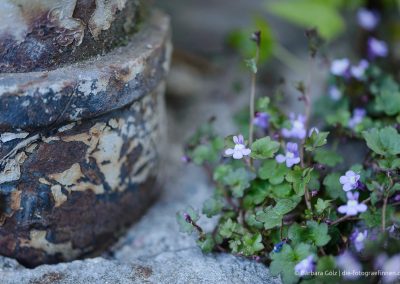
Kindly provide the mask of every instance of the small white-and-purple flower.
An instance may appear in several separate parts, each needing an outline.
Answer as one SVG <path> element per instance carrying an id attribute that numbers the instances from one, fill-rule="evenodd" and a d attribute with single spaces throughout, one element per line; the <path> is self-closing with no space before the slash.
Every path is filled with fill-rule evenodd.
<path id="1" fill-rule="evenodd" d="M 294 269 L 295 269 L 295 274 L 298 276 L 306 276 L 310 274 L 315 271 L 315 264 L 313 255 L 311 255 L 297 263 Z"/>
<path id="2" fill-rule="evenodd" d="M 366 115 L 366 110 L 362 108 L 356 108 L 353 110 L 353 114 L 348 123 L 348 127 L 352 129 L 353 129 L 359 124 L 360 124 Z"/>
<path id="3" fill-rule="evenodd" d="M 349 216 L 355 216 L 359 213 L 365 212 L 367 209 L 367 205 L 358 202 L 359 194 L 358 192 L 347 192 L 347 196 L 348 200 L 346 205 L 343 205 L 338 208 L 338 212 L 342 214 L 345 214 Z"/>
<path id="4" fill-rule="evenodd" d="M 269 125 L 269 118 L 270 116 L 265 112 L 257 112 L 253 120 L 253 124 L 263 129 L 267 129 Z"/>
<path id="5" fill-rule="evenodd" d="M 388 48 L 386 43 L 385 42 L 372 37 L 368 39 L 368 54 L 371 59 L 373 59 L 379 57 L 386 57 L 388 54 Z"/>
<path id="6" fill-rule="evenodd" d="M 397 283 L 400 279 L 400 264 L 399 266 L 400 260 L 400 254 L 396 254 L 384 262 L 382 269 L 385 273 L 383 276 L 383 283 Z"/>
<path id="7" fill-rule="evenodd" d="M 311 128 L 310 128 L 309 132 L 308 137 L 311 137 L 314 131 L 316 134 L 319 134 L 319 129 L 317 127 L 313 127 Z"/>
<path id="8" fill-rule="evenodd" d="M 351 67 L 350 72 L 353 78 L 357 79 L 358 80 L 362 80 L 364 77 L 365 71 L 368 69 L 369 65 L 368 61 L 364 59 L 360 61 L 359 64 Z"/>
<path id="9" fill-rule="evenodd" d="M 364 8 L 362 8 L 358 10 L 357 15 L 358 24 L 363 28 L 366 30 L 370 31 L 375 29 L 378 24 L 380 20 L 379 14 L 376 12 L 368 10 Z"/>
<path id="10" fill-rule="evenodd" d="M 350 170 L 346 172 L 345 175 L 340 177 L 339 181 L 342 185 L 343 186 L 343 190 L 347 192 L 348 191 L 356 189 L 358 186 L 358 182 L 360 179 L 360 175 L 351 170 Z"/>
<path id="11" fill-rule="evenodd" d="M 364 248 L 365 246 L 365 242 L 368 236 L 368 232 L 367 230 L 361 231 L 360 232 L 357 228 L 352 234 L 350 237 L 351 240 L 357 252 L 361 252 Z"/>
<path id="12" fill-rule="evenodd" d="M 342 92 L 335 86 L 333 85 L 329 87 L 328 91 L 329 97 L 334 101 L 338 101 L 342 96 Z"/>
<path id="13" fill-rule="evenodd" d="M 349 75 L 350 65 L 351 67 L 349 59 L 345 58 L 341 58 L 343 59 L 337 59 L 332 61 L 331 65 L 330 70 L 331 73 L 336 76 L 341 76 L 346 77 Z"/>
<path id="14" fill-rule="evenodd" d="M 343 272 L 344 278 L 353 280 L 359 278 L 359 274 L 362 270 L 362 266 L 361 265 L 358 261 L 350 252 L 346 251 L 344 253 L 336 257 L 336 263 L 339 268 L 344 271 Z"/>
<path id="15" fill-rule="evenodd" d="M 248 147 L 247 149 L 245 143 L 243 136 L 241 135 L 237 135 L 239 136 L 233 136 L 233 141 L 235 144 L 234 148 L 229 148 L 225 150 L 225 155 L 230 156 L 231 156 L 235 159 L 241 159 L 245 156 L 246 156 L 250 155 L 251 151 Z"/>
<path id="16" fill-rule="evenodd" d="M 292 112 L 290 115 L 291 126 L 291 130 L 286 128 L 282 129 L 282 135 L 286 138 L 293 138 L 304 139 L 306 136 L 306 132 L 305 123 L 306 119 L 305 116 L 301 115 L 302 114 L 297 115 L 297 119 L 296 117 Z"/>
<path id="17" fill-rule="evenodd" d="M 286 145 L 286 151 L 285 155 L 279 154 L 276 157 L 276 161 L 279 163 L 283 163 L 285 162 L 287 167 L 290 168 L 294 165 L 300 163 L 300 159 L 298 150 L 298 146 L 296 143 L 288 142 Z"/>

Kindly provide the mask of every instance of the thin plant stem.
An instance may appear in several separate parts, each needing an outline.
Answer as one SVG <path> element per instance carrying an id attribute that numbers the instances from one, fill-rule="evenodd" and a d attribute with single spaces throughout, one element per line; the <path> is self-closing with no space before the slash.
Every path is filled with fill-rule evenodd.
<path id="1" fill-rule="evenodd" d="M 193 220 L 188 214 L 186 217 L 186 222 L 187 222 L 193 226 L 199 234 L 199 238 L 200 240 L 204 240 L 205 236 L 205 234 L 202 228 L 194 221 Z"/>
<path id="2" fill-rule="evenodd" d="M 250 112 L 249 131 L 249 142 L 250 146 L 253 142 L 254 130 L 254 124 L 253 124 L 255 112 L 255 103 L 256 83 L 256 72 L 252 72 L 251 81 L 250 100 Z M 259 46 L 257 45 L 255 60 L 256 65 L 258 64 L 259 56 Z"/>
<path id="3" fill-rule="evenodd" d="M 386 211 L 388 200 L 389 194 L 386 194 L 384 200 L 383 199 L 382 215 L 382 232 L 384 232 L 386 227 Z"/>
<path id="4" fill-rule="evenodd" d="M 306 121 L 305 120 L 306 137 L 307 137 L 312 110 L 311 93 L 311 89 L 313 66 L 313 58 L 310 58 L 310 66 L 308 76 L 308 81 L 304 91 L 303 98 L 305 105 L 305 113 Z M 307 208 L 311 211 L 312 210 L 310 198 L 310 194 L 308 190 L 307 185 L 305 185 L 304 188 L 304 197 Z M 304 158 L 305 154 L 304 151 L 304 147 L 306 138 L 305 138 L 301 141 L 300 153 L 301 167 L 303 168 L 305 167 Z"/>
<path id="5" fill-rule="evenodd" d="M 253 142 L 254 130 L 254 126 L 253 122 L 254 122 L 255 108 L 255 104 L 256 82 L 256 76 L 257 70 L 253 70 L 252 71 L 251 81 L 250 100 L 250 115 L 249 120 L 250 118 L 249 125 L 249 144 L 251 148 L 251 146 Z M 260 47 L 261 35 L 260 31 L 258 31 L 253 34 L 253 38 L 252 38 L 256 43 L 256 54 L 254 60 L 255 68 L 257 69 L 257 67 L 259 59 Z M 251 157 L 250 158 L 250 166 L 254 165 L 253 164 L 253 161 Z"/>
<path id="6" fill-rule="evenodd" d="M 390 183 L 386 193 L 383 201 L 382 214 L 382 232 L 384 232 L 386 227 L 386 212 L 389 195 L 389 191 L 390 191 L 393 185 L 393 180 L 391 177 L 389 172 L 388 171 L 387 175 L 389 179 Z"/>

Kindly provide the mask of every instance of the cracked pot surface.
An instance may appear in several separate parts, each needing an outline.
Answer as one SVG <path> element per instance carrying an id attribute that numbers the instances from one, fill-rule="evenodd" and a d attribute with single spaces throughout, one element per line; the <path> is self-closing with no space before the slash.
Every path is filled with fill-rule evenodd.
<path id="1" fill-rule="evenodd" d="M 164 78 L 168 70 L 171 48 L 169 41 L 169 19 L 160 12 L 153 12 L 151 17 L 125 46 L 117 48 L 105 55 L 49 71 L 1 74 L 0 86 L 0 254 L 15 258 L 26 266 L 36 266 L 43 263 L 55 263 L 98 254 L 115 240 L 127 226 L 138 219 L 157 197 L 158 155 L 159 147 L 162 143 Z"/>
<path id="2" fill-rule="evenodd" d="M 146 18 L 146 1 L 138 0 L 32 0 L 28 1 L 20 0 L 2 0 L 0 4 L 0 72 L 23 72 L 45 70 L 58 68 L 62 64 L 68 64 L 80 61 L 96 55 L 101 55 L 116 47 L 124 45 L 129 41 L 129 37 L 138 29 L 140 23 Z"/>

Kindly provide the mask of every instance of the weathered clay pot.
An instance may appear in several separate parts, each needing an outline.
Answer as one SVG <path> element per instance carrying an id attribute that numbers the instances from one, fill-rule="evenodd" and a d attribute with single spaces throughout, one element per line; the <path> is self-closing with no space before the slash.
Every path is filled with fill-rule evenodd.
<path id="1" fill-rule="evenodd" d="M 68 64 L 86 59 L 94 55 L 103 54 L 118 46 L 125 44 L 133 33 L 139 29 L 139 24 L 147 17 L 146 0 L 137 0 L 1 0 L 0 5 L 0 72 L 21 72 L 56 69 L 62 64 Z"/>
<path id="2" fill-rule="evenodd" d="M 28 66 L 34 70 L 41 70 L 51 66 L 52 70 L 20 73 L 0 73 L 0 254 L 15 258 L 27 266 L 66 261 L 99 253 L 113 242 L 127 226 L 139 218 L 156 197 L 158 193 L 156 183 L 158 159 L 158 147 L 163 142 L 160 133 L 163 126 L 163 106 L 164 80 L 169 64 L 170 51 L 168 18 L 159 12 L 151 12 L 125 45 L 113 49 L 104 55 L 82 61 L 78 58 L 70 59 L 74 64 L 65 64 L 57 69 L 54 62 L 48 65 L 39 60 Z M 26 71 L 12 59 L 7 66 L 13 71 Z M 0 61 L 5 60 L 1 54 Z"/>

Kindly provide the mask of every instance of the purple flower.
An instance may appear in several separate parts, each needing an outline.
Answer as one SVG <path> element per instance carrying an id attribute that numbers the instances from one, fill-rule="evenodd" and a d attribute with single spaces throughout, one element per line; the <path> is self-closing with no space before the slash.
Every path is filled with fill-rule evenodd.
<path id="1" fill-rule="evenodd" d="M 363 250 L 365 246 L 365 240 L 366 240 L 368 235 L 368 231 L 367 230 L 361 231 L 360 232 L 357 228 L 352 234 L 350 237 L 350 238 L 354 245 L 357 252 L 359 252 Z"/>
<path id="2" fill-rule="evenodd" d="M 398 227 L 394 224 L 391 225 L 391 226 L 387 228 L 388 232 L 391 234 L 395 233 L 395 232 L 397 228 Z"/>
<path id="3" fill-rule="evenodd" d="M 282 163 L 286 162 L 286 166 L 289 168 L 290 168 L 294 165 L 300 163 L 300 159 L 298 151 L 298 146 L 296 143 L 288 142 L 286 146 L 286 154 L 284 155 L 280 154 L 276 156 L 276 160 L 278 163 Z"/>
<path id="4" fill-rule="evenodd" d="M 231 156 L 235 159 L 241 159 L 245 156 L 246 156 L 250 155 L 251 151 L 249 148 L 246 148 L 243 136 L 241 135 L 240 135 L 232 137 L 235 144 L 234 148 L 229 148 L 225 150 L 225 155 L 230 156 Z"/>
<path id="5" fill-rule="evenodd" d="M 347 77 L 349 72 L 350 67 L 350 63 L 349 59 L 345 58 L 341 59 L 339 59 L 333 60 L 331 64 L 330 71 L 333 75 L 338 76 L 342 76 Z"/>
<path id="6" fill-rule="evenodd" d="M 400 278 L 400 273 L 399 275 L 400 269 L 400 254 L 396 254 L 389 259 L 385 262 L 382 268 L 383 271 L 386 272 L 383 276 L 383 282 L 386 283 L 399 283 L 397 282 Z"/>
<path id="7" fill-rule="evenodd" d="M 283 245 L 287 242 L 284 241 L 282 241 L 280 242 L 275 245 L 274 244 L 273 252 L 275 253 L 279 253 L 282 249 Z"/>
<path id="8" fill-rule="evenodd" d="M 350 170 L 346 172 L 344 176 L 341 176 L 339 180 L 340 182 L 343 186 L 343 190 L 347 192 L 348 191 L 356 189 L 358 185 L 358 181 L 360 180 L 360 175 L 357 174 L 353 171 Z"/>
<path id="9" fill-rule="evenodd" d="M 190 157 L 186 156 L 188 155 L 184 155 L 181 157 L 181 161 L 184 163 L 190 163 L 191 160 Z"/>
<path id="10" fill-rule="evenodd" d="M 257 112 L 253 120 L 253 124 L 263 129 L 267 129 L 269 125 L 269 117 L 270 117 L 267 113 L 263 112 Z"/>
<path id="11" fill-rule="evenodd" d="M 313 255 L 311 255 L 297 263 L 294 269 L 295 269 L 295 274 L 299 276 L 305 276 L 311 274 L 315 269 L 315 264 Z"/>
<path id="12" fill-rule="evenodd" d="M 387 44 L 383 41 L 378 40 L 375 38 L 372 37 L 368 39 L 368 53 L 370 58 L 373 59 L 377 57 L 386 57 L 388 54 L 388 49 Z"/>
<path id="13" fill-rule="evenodd" d="M 359 277 L 359 273 L 362 271 L 362 267 L 360 263 L 354 257 L 350 252 L 346 251 L 343 254 L 339 255 L 336 259 L 336 263 L 339 268 L 343 270 L 342 274 L 344 278 L 353 280 L 358 278 Z"/>
<path id="14" fill-rule="evenodd" d="M 378 13 L 368 10 L 364 8 L 362 8 L 358 10 L 357 14 L 358 24 L 363 28 L 366 30 L 370 31 L 374 29 L 378 24 L 380 20 Z"/>
<path id="15" fill-rule="evenodd" d="M 359 80 L 363 79 L 365 72 L 369 66 L 369 64 L 367 60 L 364 59 L 360 61 L 358 65 L 354 66 L 351 67 L 350 72 L 353 77 L 358 80 Z"/>
<path id="16" fill-rule="evenodd" d="M 360 124 L 366 115 L 366 110 L 362 108 L 355 108 L 353 111 L 353 115 L 350 119 L 348 123 L 349 128 L 353 129 L 359 124 Z"/>
<path id="17" fill-rule="evenodd" d="M 293 138 L 304 139 L 306 136 L 305 121 L 306 119 L 304 115 L 298 114 L 297 119 L 293 113 L 290 116 L 291 125 L 291 129 L 285 129 L 287 128 L 282 129 L 282 135 L 286 138 Z"/>
<path id="18" fill-rule="evenodd" d="M 342 97 L 342 92 L 335 86 L 330 86 L 328 90 L 328 92 L 329 96 L 332 100 L 337 101 Z"/>
<path id="19" fill-rule="evenodd" d="M 346 205 L 343 205 L 338 208 L 338 212 L 342 214 L 345 214 L 349 216 L 354 216 L 358 214 L 358 213 L 365 212 L 367 209 L 367 205 L 358 202 L 359 193 L 357 192 L 353 193 L 349 192 L 347 192 L 347 196 L 348 200 Z"/>
<path id="20" fill-rule="evenodd" d="M 387 253 L 381 253 L 375 258 L 374 263 L 374 268 L 377 270 L 381 270 L 386 261 L 387 261 L 388 257 L 386 254 Z"/>

